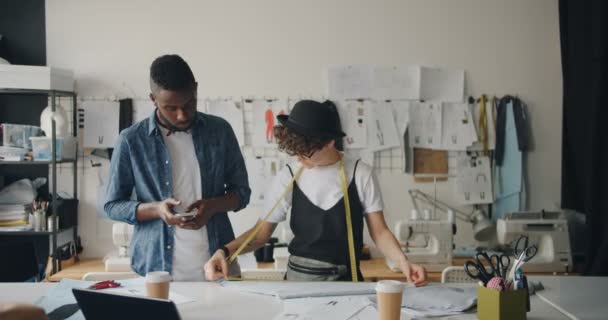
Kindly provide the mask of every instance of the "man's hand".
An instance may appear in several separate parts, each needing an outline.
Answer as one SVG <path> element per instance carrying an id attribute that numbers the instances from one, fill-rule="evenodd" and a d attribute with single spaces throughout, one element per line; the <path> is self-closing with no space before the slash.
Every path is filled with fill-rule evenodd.
<path id="1" fill-rule="evenodd" d="M 409 261 L 404 261 L 400 266 L 401 269 L 404 275 L 406 276 L 408 283 L 414 284 L 416 287 L 425 286 L 427 283 L 427 276 L 425 268 L 417 264 L 410 263 Z"/>
<path id="2" fill-rule="evenodd" d="M 210 281 L 214 281 L 222 277 L 228 278 L 228 264 L 225 256 L 223 250 L 219 249 L 215 253 L 205 265 L 204 267 L 205 275 L 206 279 Z"/>
<path id="3" fill-rule="evenodd" d="M 186 212 L 196 211 L 197 212 L 195 216 L 186 220 L 187 221 L 179 223 L 179 227 L 184 229 L 197 230 L 207 225 L 208 221 L 216 212 L 213 208 L 212 204 L 212 200 L 203 199 L 197 201 L 193 203 L 187 207 Z"/>
<path id="4" fill-rule="evenodd" d="M 173 213 L 174 207 L 180 205 L 182 202 L 172 198 L 170 198 L 163 201 L 157 203 L 158 209 L 157 207 L 159 217 L 168 225 L 179 225 L 186 222 L 187 218 L 182 217 L 178 217 Z"/>

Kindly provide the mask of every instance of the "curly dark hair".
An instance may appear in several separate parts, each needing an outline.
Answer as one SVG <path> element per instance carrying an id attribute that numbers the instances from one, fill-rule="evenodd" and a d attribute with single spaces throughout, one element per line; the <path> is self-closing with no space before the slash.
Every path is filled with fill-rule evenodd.
<path id="1" fill-rule="evenodd" d="M 315 152 L 321 149 L 335 138 L 306 136 L 297 133 L 287 127 L 278 125 L 274 127 L 273 130 L 274 136 L 278 145 L 278 149 L 285 152 L 291 156 L 299 156 L 310 157 Z"/>
<path id="2" fill-rule="evenodd" d="M 171 55 L 164 55 L 157 58 L 153 61 L 150 67 L 150 83 L 152 91 L 158 88 L 174 91 L 183 91 L 193 89 L 195 82 L 195 78 L 188 64 L 178 55 L 173 54 Z"/>

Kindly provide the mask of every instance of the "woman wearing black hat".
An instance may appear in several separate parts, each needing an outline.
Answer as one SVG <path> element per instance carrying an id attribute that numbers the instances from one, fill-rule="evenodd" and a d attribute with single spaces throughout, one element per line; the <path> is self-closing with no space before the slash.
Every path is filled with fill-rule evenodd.
<path id="1" fill-rule="evenodd" d="M 289 116 L 283 115 L 276 117 L 281 125 L 274 127 L 274 134 L 280 150 L 296 157 L 299 164 L 288 166 L 280 172 L 269 191 L 266 208 L 270 211 L 272 207 L 277 207 L 266 220 L 262 219 L 255 227 L 217 251 L 205 266 L 206 277 L 210 280 L 228 276 L 226 258 L 235 253 L 253 232 L 255 228 L 259 229 L 253 240 L 238 254 L 249 252 L 263 246 L 271 236 L 278 223 L 286 219 L 287 214 L 291 213 L 290 226 L 294 236 L 289 245 L 290 255 L 287 268 L 286 279 L 303 281 L 326 280 L 352 281 L 354 276 L 363 281 L 359 268 L 360 255 L 363 244 L 363 220 L 366 220 L 371 237 L 384 255 L 397 262 L 410 283 L 421 285 L 426 284 L 426 272 L 424 268 L 408 261 L 394 236 L 387 227 L 384 217 L 382 200 L 379 187 L 370 166 L 358 161 L 352 161 L 345 158 L 336 145 L 345 135 L 340 128 L 339 117 L 334 104 L 329 101 L 322 103 L 309 100 L 297 102 Z M 352 233 L 349 240 L 349 224 Z M 347 222 L 349 212 L 351 223 Z M 353 273 L 352 264 L 356 269 Z"/>

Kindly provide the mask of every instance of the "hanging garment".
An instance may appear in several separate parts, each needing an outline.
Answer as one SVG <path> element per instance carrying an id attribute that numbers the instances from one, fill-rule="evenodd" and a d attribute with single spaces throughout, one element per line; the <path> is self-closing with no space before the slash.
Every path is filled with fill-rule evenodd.
<path id="1" fill-rule="evenodd" d="M 497 155 L 494 179 L 494 190 L 495 196 L 493 220 L 499 219 L 503 217 L 508 213 L 521 211 L 523 208 L 523 203 L 522 199 L 525 199 L 523 160 L 523 152 L 519 150 L 518 138 L 514 110 L 514 99 L 507 97 L 508 100 L 503 101 L 499 104 L 498 115 L 499 118 L 498 125 L 497 137 L 501 137 L 497 141 L 496 157 Z M 501 162 L 498 161 L 498 155 L 500 151 L 501 157 Z"/>

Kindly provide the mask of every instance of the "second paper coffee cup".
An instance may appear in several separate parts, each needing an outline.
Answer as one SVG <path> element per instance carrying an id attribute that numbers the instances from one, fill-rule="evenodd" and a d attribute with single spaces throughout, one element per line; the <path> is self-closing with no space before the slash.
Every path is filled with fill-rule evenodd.
<path id="1" fill-rule="evenodd" d="M 376 287 L 377 297 L 377 302 L 379 317 L 380 320 L 399 320 L 401 313 L 402 295 L 405 287 L 403 283 L 395 280 L 383 280 L 378 282 Z"/>

